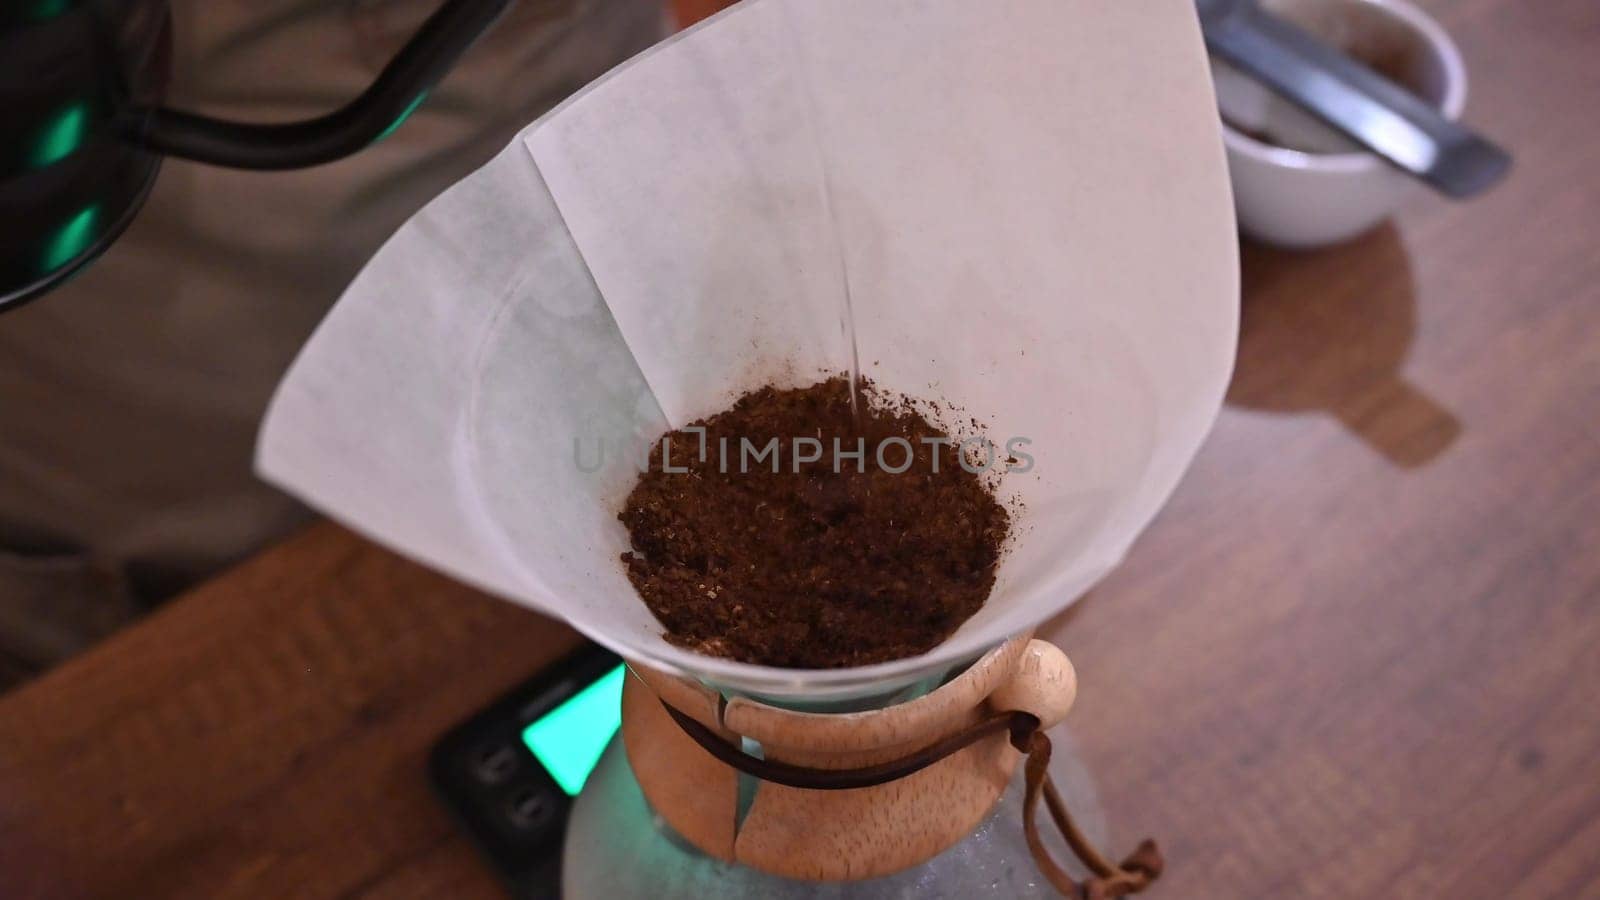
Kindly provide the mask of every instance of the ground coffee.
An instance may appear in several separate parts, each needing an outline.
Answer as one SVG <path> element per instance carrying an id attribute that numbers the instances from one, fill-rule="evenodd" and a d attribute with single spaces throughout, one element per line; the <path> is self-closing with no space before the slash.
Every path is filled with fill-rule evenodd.
<path id="1" fill-rule="evenodd" d="M 630 533 L 632 550 L 622 556 L 629 578 L 674 643 L 711 655 L 782 667 L 823 668 L 863 665 L 914 655 L 935 647 L 983 604 L 992 588 L 1010 517 L 983 478 L 962 466 L 958 448 L 910 402 L 865 389 L 858 422 L 852 415 L 847 379 L 838 377 L 801 389 L 763 388 L 740 397 L 730 409 L 667 435 L 658 444 L 619 516 Z"/>

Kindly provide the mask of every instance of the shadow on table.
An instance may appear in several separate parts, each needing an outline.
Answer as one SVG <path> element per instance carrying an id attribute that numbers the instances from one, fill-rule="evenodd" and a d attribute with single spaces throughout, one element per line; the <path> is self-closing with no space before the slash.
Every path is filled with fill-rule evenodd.
<path id="1" fill-rule="evenodd" d="M 1338 418 L 1350 432 L 1398 467 L 1415 468 L 1433 461 L 1456 440 L 1462 428 L 1457 418 L 1404 378 L 1401 369 L 1416 330 L 1416 305 L 1408 256 L 1394 226 L 1387 225 L 1350 243 L 1314 252 L 1285 251 L 1243 240 L 1241 250 L 1242 282 L 1241 332 L 1237 367 L 1225 401 L 1231 406 L 1277 413 L 1327 412 Z"/>

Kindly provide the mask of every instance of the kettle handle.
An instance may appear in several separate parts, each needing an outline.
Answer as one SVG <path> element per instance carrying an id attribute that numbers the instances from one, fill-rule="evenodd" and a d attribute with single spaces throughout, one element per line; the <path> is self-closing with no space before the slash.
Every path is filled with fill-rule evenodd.
<path id="1" fill-rule="evenodd" d="M 446 0 L 406 43 L 365 91 L 340 109 L 319 117 L 293 123 L 261 124 L 234 122 L 163 107 L 131 107 L 119 112 L 116 124 L 125 138 L 153 152 L 226 167 L 261 170 L 278 170 L 308 167 L 340 159 L 373 144 L 399 125 L 422 101 L 428 90 L 452 68 L 460 56 L 506 9 L 512 0 Z"/>

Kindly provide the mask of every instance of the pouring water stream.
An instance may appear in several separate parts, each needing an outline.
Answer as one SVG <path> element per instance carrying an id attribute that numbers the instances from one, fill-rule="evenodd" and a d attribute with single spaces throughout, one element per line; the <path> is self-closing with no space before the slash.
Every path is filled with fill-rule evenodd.
<path id="1" fill-rule="evenodd" d="M 808 69 L 805 64 L 792 14 L 785 7 L 791 54 L 791 73 L 798 83 L 804 101 L 806 118 L 813 137 L 812 145 L 817 166 L 823 206 L 830 227 L 831 235 L 840 266 L 841 294 L 840 316 L 841 334 L 849 350 L 849 397 L 853 423 L 857 431 L 861 430 L 862 421 L 859 354 L 848 261 L 836 206 L 830 168 L 827 163 L 821 119 Z"/>

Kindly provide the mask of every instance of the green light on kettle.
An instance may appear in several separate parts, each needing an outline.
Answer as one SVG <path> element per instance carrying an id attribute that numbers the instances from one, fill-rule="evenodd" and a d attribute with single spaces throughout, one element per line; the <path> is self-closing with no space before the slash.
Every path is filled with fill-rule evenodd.
<path id="1" fill-rule="evenodd" d="M 388 137 L 395 131 L 411 116 L 427 97 L 427 90 L 418 95 L 390 125 L 373 140 L 374 144 L 382 141 Z"/>
<path id="2" fill-rule="evenodd" d="M 39 0 L 32 7 L 32 17 L 34 21 L 43 21 L 59 15 L 67 11 L 71 5 L 71 0 Z"/>
<path id="3" fill-rule="evenodd" d="M 80 102 L 64 108 L 41 129 L 34 143 L 30 157 L 31 164 L 36 167 L 48 166 L 72 154 L 82 145 L 86 134 L 89 115 L 87 104 Z"/>
<path id="4" fill-rule="evenodd" d="M 99 216 L 99 207 L 91 204 L 67 221 L 49 240 L 44 251 L 43 263 L 45 272 L 53 271 L 65 265 L 89 247 L 95 236 L 95 225 Z"/>

